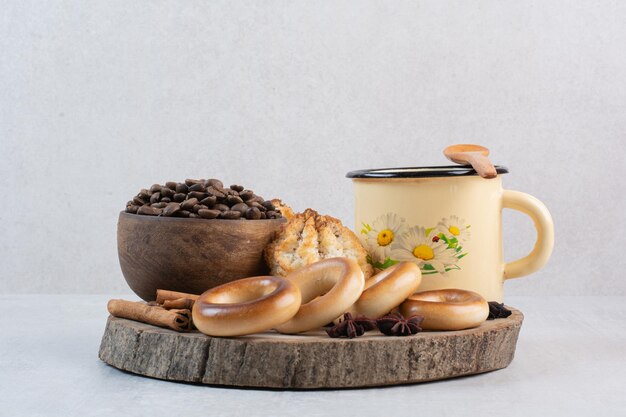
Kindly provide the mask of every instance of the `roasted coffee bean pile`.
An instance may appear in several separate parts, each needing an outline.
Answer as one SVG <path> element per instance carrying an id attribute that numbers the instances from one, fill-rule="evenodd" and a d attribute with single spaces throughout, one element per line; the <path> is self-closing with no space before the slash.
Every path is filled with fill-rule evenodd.
<path id="1" fill-rule="evenodd" d="M 226 189 L 220 180 L 214 179 L 204 180 L 186 179 L 184 183 L 168 182 L 164 185 L 154 184 L 148 189 L 143 189 L 127 204 L 125 212 L 142 215 L 213 219 L 245 219 L 249 220 L 274 219 L 282 217 L 280 213 L 270 201 L 239 185 L 232 185 Z"/>

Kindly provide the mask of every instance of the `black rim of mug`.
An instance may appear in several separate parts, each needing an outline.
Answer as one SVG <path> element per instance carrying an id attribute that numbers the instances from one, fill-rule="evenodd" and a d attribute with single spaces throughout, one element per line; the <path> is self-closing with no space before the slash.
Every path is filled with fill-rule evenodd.
<path id="1" fill-rule="evenodd" d="M 470 166 L 458 165 L 450 165 L 448 166 L 405 167 L 395 168 L 390 168 L 368 169 L 351 171 L 346 174 L 346 178 L 362 178 L 377 179 L 400 178 L 446 177 L 467 176 L 478 176 L 477 172 Z M 503 166 L 495 165 L 497 174 L 504 174 L 509 172 L 507 168 Z"/>

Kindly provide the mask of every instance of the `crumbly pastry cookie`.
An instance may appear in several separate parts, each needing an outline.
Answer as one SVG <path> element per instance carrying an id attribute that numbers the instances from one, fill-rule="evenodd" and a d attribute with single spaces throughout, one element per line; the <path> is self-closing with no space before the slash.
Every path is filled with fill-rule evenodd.
<path id="1" fill-rule="evenodd" d="M 314 210 L 308 208 L 305 212 L 296 214 L 289 218 L 281 210 L 281 214 L 289 219 L 275 238 L 265 249 L 265 259 L 271 270 L 271 275 L 284 276 L 299 268 L 327 258 L 342 257 L 354 259 L 362 270 L 366 279 L 372 276 L 373 268 L 367 261 L 367 253 L 355 234 L 337 219 L 330 216 L 321 215 Z"/>
<path id="2" fill-rule="evenodd" d="M 281 199 L 277 199 L 270 200 L 276 209 L 276 210 L 280 212 L 282 216 L 289 220 L 294 216 L 294 212 L 292 208 L 289 206 L 283 203 Z"/>

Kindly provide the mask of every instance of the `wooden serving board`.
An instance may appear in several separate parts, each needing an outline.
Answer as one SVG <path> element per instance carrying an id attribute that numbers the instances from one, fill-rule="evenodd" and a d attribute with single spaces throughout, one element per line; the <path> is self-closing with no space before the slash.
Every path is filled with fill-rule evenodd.
<path id="1" fill-rule="evenodd" d="M 447 332 L 423 332 L 409 337 L 387 337 L 375 330 L 355 339 L 331 339 L 322 330 L 293 336 L 271 332 L 235 338 L 210 337 L 197 332 L 180 333 L 129 320 L 109 317 L 100 347 L 99 359 L 117 368 L 134 373 L 160 379 L 216 385 L 294 389 L 339 388 L 379 386 L 422 382 L 475 374 L 504 368 L 512 361 L 523 318 L 521 311 L 512 309 L 513 313 L 509 318 L 487 321 L 475 329 Z"/>

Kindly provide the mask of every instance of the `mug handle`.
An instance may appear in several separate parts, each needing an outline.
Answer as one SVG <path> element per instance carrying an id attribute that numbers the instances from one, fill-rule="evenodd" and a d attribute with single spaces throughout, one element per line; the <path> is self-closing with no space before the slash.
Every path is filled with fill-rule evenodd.
<path id="1" fill-rule="evenodd" d="M 554 246 L 554 227 L 552 218 L 546 206 L 538 199 L 528 194 L 516 191 L 504 190 L 502 197 L 502 204 L 503 208 L 510 208 L 521 212 L 531 217 L 537 232 L 537 238 L 533 250 L 526 256 L 520 259 L 504 264 L 504 280 L 508 279 L 525 276 L 538 270 L 544 266 L 550 257 Z"/>

